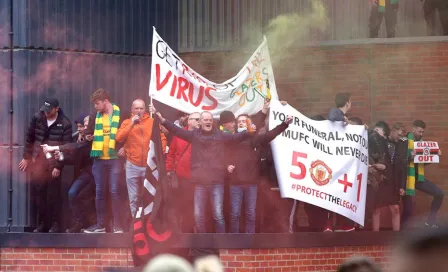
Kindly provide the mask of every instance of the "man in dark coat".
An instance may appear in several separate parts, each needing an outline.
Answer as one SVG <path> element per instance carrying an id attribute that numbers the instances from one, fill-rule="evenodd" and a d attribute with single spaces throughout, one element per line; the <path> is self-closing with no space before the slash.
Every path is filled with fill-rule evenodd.
<path id="1" fill-rule="evenodd" d="M 61 200 L 60 199 L 60 189 L 61 179 L 60 174 L 63 167 L 63 163 L 57 160 L 49 153 L 46 159 L 42 150 L 41 145 L 60 145 L 72 142 L 72 126 L 70 121 L 64 114 L 62 110 L 59 106 L 59 101 L 54 98 L 47 98 L 39 111 L 33 116 L 27 131 L 23 158 L 19 165 L 20 171 L 26 171 L 31 165 L 31 179 L 34 185 L 38 218 L 38 224 L 34 232 L 44 232 L 51 225 L 49 232 L 59 232 L 59 226 L 58 222 L 60 215 Z"/>
<path id="2" fill-rule="evenodd" d="M 194 213 L 197 230 L 200 234 L 206 232 L 205 224 L 206 204 L 208 199 L 211 199 L 212 205 L 213 218 L 215 222 L 215 232 L 220 233 L 225 233 L 225 222 L 223 210 L 224 190 L 224 180 L 226 176 L 225 161 L 225 144 L 231 142 L 237 142 L 245 139 L 250 135 L 246 132 L 233 134 L 223 132 L 213 127 L 213 115 L 209 112 L 202 112 L 200 118 L 200 128 L 189 131 L 179 127 L 169 121 L 164 119 L 160 113 L 157 113 L 163 126 L 174 135 L 186 141 L 191 143 L 191 181 L 195 183 L 194 202 Z"/>

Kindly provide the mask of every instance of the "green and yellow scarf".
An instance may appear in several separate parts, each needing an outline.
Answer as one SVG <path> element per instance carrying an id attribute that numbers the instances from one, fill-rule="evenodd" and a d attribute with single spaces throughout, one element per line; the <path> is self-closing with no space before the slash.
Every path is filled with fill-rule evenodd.
<path id="1" fill-rule="evenodd" d="M 378 11 L 383 13 L 385 12 L 386 2 L 388 0 L 378 0 Z M 399 0 L 389 0 L 391 5 L 397 5 Z"/>
<path id="2" fill-rule="evenodd" d="M 103 114 L 98 112 L 97 111 L 95 122 L 94 139 L 92 145 L 92 149 L 90 155 L 92 157 L 101 157 L 103 154 L 103 145 L 104 141 L 103 132 Z M 120 118 L 120 111 L 119 107 L 112 103 L 113 107 L 113 112 L 110 126 L 111 128 L 109 144 L 109 156 L 112 157 L 116 156 L 117 154 L 115 147 L 116 142 L 115 139 L 119 124 Z"/>
<path id="3" fill-rule="evenodd" d="M 407 179 L 406 186 L 406 195 L 411 196 L 415 196 L 415 184 L 416 180 L 415 165 L 413 161 L 410 161 L 408 167 Z M 407 158 L 409 159 L 411 156 L 411 154 L 414 149 L 414 138 L 412 133 L 408 133 L 408 149 Z M 424 165 L 422 162 L 421 164 L 417 164 L 418 172 L 417 181 L 419 182 L 423 182 L 424 180 Z"/>

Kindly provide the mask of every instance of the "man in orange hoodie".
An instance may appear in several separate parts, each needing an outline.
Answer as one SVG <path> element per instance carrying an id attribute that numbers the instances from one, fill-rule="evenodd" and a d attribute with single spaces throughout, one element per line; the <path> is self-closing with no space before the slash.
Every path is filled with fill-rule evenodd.
<path id="1" fill-rule="evenodd" d="M 137 209 L 141 200 L 141 191 L 143 187 L 143 182 L 145 178 L 147 159 L 154 120 L 145 110 L 145 101 L 138 99 L 132 103 L 132 114 L 131 118 L 124 120 L 120 128 L 118 129 L 116 137 L 117 142 L 125 142 L 124 147 L 127 159 L 126 164 L 126 180 L 128 191 L 131 213 L 134 218 L 137 210 Z M 163 151 L 165 150 L 166 144 L 166 139 L 165 135 L 161 133 Z M 154 108 L 150 107 L 151 112 L 155 112 Z"/>

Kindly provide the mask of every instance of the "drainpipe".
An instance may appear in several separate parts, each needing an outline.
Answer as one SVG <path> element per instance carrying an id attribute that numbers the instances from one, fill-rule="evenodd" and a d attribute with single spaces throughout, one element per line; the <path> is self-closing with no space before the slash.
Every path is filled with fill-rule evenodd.
<path id="1" fill-rule="evenodd" d="M 374 103 L 374 89 L 375 85 L 374 85 L 372 72 L 373 70 L 373 49 L 374 45 L 372 44 L 370 44 L 369 55 L 369 65 L 370 69 L 369 73 L 369 77 L 370 93 L 369 92 L 370 98 L 370 122 L 369 126 L 371 126 L 373 125 Z"/>
<path id="2" fill-rule="evenodd" d="M 9 140 L 9 162 L 8 185 L 8 220 L 8 225 L 7 232 L 11 232 L 12 220 L 13 222 L 12 213 L 12 209 L 13 187 L 13 118 L 14 108 L 13 101 L 14 97 L 13 88 L 14 84 L 13 83 L 14 74 L 13 59 L 13 46 L 14 48 L 13 39 L 13 0 L 9 0 L 10 7 L 9 14 L 10 14 L 9 37 L 10 60 L 10 64 L 9 99 Z"/>

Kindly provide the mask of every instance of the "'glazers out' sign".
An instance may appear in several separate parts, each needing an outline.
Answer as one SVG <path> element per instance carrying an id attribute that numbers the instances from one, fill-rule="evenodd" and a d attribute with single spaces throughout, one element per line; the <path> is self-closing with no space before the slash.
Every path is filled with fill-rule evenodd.
<path id="1" fill-rule="evenodd" d="M 437 142 L 423 141 L 417 141 L 419 142 L 414 142 L 414 149 L 416 153 L 415 157 L 414 158 L 414 163 L 439 163 L 439 147 Z"/>

